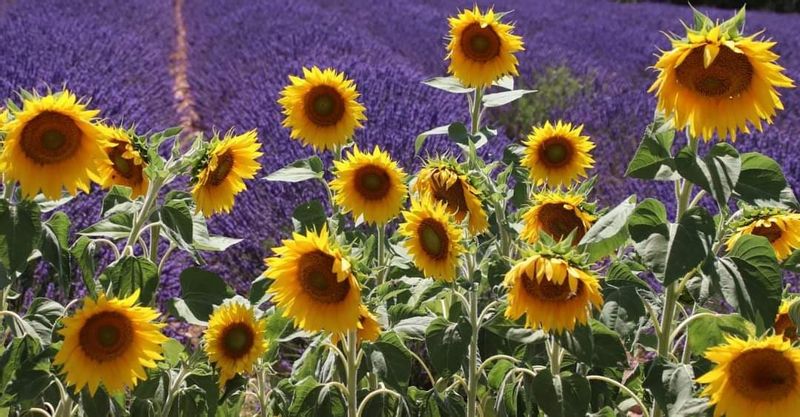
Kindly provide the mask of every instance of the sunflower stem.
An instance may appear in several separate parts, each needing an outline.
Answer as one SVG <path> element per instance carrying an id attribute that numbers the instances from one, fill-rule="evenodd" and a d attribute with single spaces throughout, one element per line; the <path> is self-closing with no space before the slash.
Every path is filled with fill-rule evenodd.
<path id="1" fill-rule="evenodd" d="M 157 265 L 159 264 L 158 255 L 159 240 L 160 238 L 161 225 L 157 223 L 153 225 L 150 229 L 149 255 L 150 260 L 153 264 Z"/>
<path id="2" fill-rule="evenodd" d="M 4 181 L 3 184 L 4 185 L 3 190 L 3 200 L 8 201 L 10 202 L 12 198 L 14 191 L 15 186 L 15 182 L 10 180 L 8 181 Z"/>
<path id="3" fill-rule="evenodd" d="M 476 88 L 473 94 L 471 114 L 471 134 L 476 135 L 480 128 L 481 117 L 482 111 L 482 99 L 484 92 L 484 88 Z"/>
<path id="4" fill-rule="evenodd" d="M 594 380 L 604 382 L 618 388 L 625 393 L 634 400 L 641 409 L 643 417 L 649 417 L 650 415 L 643 402 L 632 390 L 623 384 L 619 382 L 609 378 L 603 376 L 597 375 L 589 375 L 585 378 L 590 381 Z"/>
<path id="5" fill-rule="evenodd" d="M 474 282 L 469 292 L 469 319 L 472 330 L 469 348 L 468 390 L 467 393 L 467 417 L 473 417 L 477 416 L 477 395 L 479 374 L 478 353 L 478 345 L 480 325 L 479 320 L 478 285 Z"/>
<path id="6" fill-rule="evenodd" d="M 122 251 L 122 256 L 133 256 L 134 252 L 134 246 L 139 238 L 142 229 L 149 218 L 156 203 L 164 179 L 158 176 L 151 180 L 141 209 L 137 214 L 132 225 L 130 234 L 125 246 Z"/>
<path id="7" fill-rule="evenodd" d="M 177 397 L 184 380 L 188 377 L 191 373 L 190 369 L 183 364 L 181 364 L 180 370 L 174 381 L 170 382 L 169 388 L 164 406 L 162 410 L 162 417 L 169 417 L 171 410 L 173 404 Z"/>
<path id="8" fill-rule="evenodd" d="M 378 266 L 377 281 L 377 285 L 380 285 L 384 283 L 388 270 L 386 263 L 386 240 L 385 225 L 381 224 L 376 224 L 377 253 L 377 262 Z"/>
<path id="9" fill-rule="evenodd" d="M 358 413 L 358 401 L 357 394 L 358 390 L 357 383 L 357 373 L 358 367 L 357 362 L 358 350 L 357 329 L 348 330 L 347 339 L 348 348 L 346 352 L 347 360 L 347 390 L 348 396 L 347 400 L 348 408 L 348 417 L 357 417 Z"/>

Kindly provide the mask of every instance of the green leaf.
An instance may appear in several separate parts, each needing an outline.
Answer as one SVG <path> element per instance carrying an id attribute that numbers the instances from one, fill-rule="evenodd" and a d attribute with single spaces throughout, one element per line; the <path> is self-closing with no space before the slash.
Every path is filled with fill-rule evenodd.
<path id="1" fill-rule="evenodd" d="M 419 134 L 415 140 L 415 155 L 417 155 L 428 137 L 438 135 L 444 135 L 448 134 L 449 129 L 450 125 L 444 125 L 429 130 Z"/>
<path id="2" fill-rule="evenodd" d="M 521 89 L 519 90 L 514 90 L 484 95 L 482 99 L 483 106 L 488 108 L 501 106 L 508 104 L 517 100 L 525 95 L 536 92 L 536 90 L 529 90 Z"/>
<path id="3" fill-rule="evenodd" d="M 464 145 L 468 143 L 470 139 L 469 133 L 466 127 L 463 123 L 454 123 L 449 125 L 447 135 L 453 142 Z"/>
<path id="4" fill-rule="evenodd" d="M 666 210 L 660 201 L 648 198 L 638 205 L 634 210 L 628 222 L 628 230 L 631 237 L 635 241 L 634 248 L 641 257 L 643 262 L 658 276 L 663 276 L 666 266 L 666 254 L 669 242 L 669 227 L 666 215 Z"/>
<path id="5" fill-rule="evenodd" d="M 431 87 L 451 93 L 460 94 L 464 94 L 473 92 L 475 88 L 470 88 L 465 86 L 456 78 L 452 76 L 447 77 L 435 77 L 424 81 L 421 83 Z"/>
<path id="6" fill-rule="evenodd" d="M 459 371 L 462 363 L 467 356 L 472 332 L 472 329 L 468 322 L 462 320 L 457 323 L 453 323 L 441 318 L 436 318 L 431 322 L 426 331 L 426 345 L 431 362 L 436 371 L 447 376 L 454 374 Z"/>
<path id="7" fill-rule="evenodd" d="M 632 195 L 598 219 L 586 233 L 579 243 L 579 248 L 589 253 L 590 261 L 596 261 L 612 253 L 628 240 L 628 235 L 627 223 L 635 208 L 636 196 Z"/>
<path id="8" fill-rule="evenodd" d="M 707 408 L 707 400 L 693 397 L 694 375 L 691 365 L 685 364 L 673 364 L 665 361 L 661 358 L 656 358 L 650 365 L 646 378 L 643 384 L 651 393 L 667 416 L 685 417 L 699 415 Z"/>
<path id="9" fill-rule="evenodd" d="M 312 179 L 322 179 L 324 170 L 322 161 L 319 157 L 314 156 L 309 158 L 295 161 L 287 166 L 276 171 L 263 178 L 268 181 L 281 182 L 300 182 Z"/>
<path id="10" fill-rule="evenodd" d="M 718 314 L 713 316 L 703 316 L 693 319 L 688 326 L 688 339 L 689 347 L 693 354 L 701 357 L 709 348 L 725 343 L 724 335 L 729 335 L 736 336 L 745 339 L 751 334 L 750 323 L 738 314 Z"/>
<path id="11" fill-rule="evenodd" d="M 549 369 L 545 369 L 538 372 L 533 381 L 533 391 L 537 404 L 548 417 L 585 417 L 591 401 L 591 388 L 588 380 L 584 376 L 571 374 L 566 372 L 557 377 L 553 376 Z"/>
<path id="12" fill-rule="evenodd" d="M 120 259 L 108 267 L 103 273 L 100 278 L 101 282 L 110 284 L 114 294 L 118 297 L 122 298 L 132 295 L 135 291 L 140 290 L 139 302 L 145 305 L 151 304 L 154 299 L 155 293 L 159 280 L 157 266 L 147 258 L 126 256 Z"/>
<path id="13" fill-rule="evenodd" d="M 749 299 L 753 303 L 749 306 L 739 305 L 741 313 L 756 324 L 759 331 L 772 325 L 781 302 L 782 288 L 782 274 L 775 256 L 775 252 L 766 238 L 753 235 L 745 235 L 738 239 L 728 256 L 736 266 L 736 270 L 741 277 L 735 281 L 737 291 L 742 301 Z"/>
<path id="14" fill-rule="evenodd" d="M 783 200 L 782 193 L 788 186 L 786 179 L 779 164 L 772 159 L 762 154 L 756 152 L 746 153 L 741 155 L 741 173 L 738 181 L 734 189 L 739 198 L 751 204 L 757 204 L 762 201 L 779 201 Z"/>
<path id="15" fill-rule="evenodd" d="M 497 86 L 506 90 L 514 90 L 514 77 L 511 75 L 506 75 L 493 82 L 492 85 Z"/>
<path id="16" fill-rule="evenodd" d="M 131 188 L 122 186 L 114 185 L 105 195 L 102 202 L 101 213 L 101 217 L 105 217 L 110 210 L 118 205 L 131 202 L 131 198 L 132 192 Z"/>
<path id="17" fill-rule="evenodd" d="M 179 239 L 189 245 L 193 243 L 193 238 L 194 228 L 192 211 L 187 201 L 181 198 L 173 198 L 168 200 L 159 208 L 159 216 L 166 229 L 167 233 L 172 235 L 173 239 Z"/>
<path id="18" fill-rule="evenodd" d="M 184 319 L 190 324 L 205 325 L 213 310 L 213 306 L 222 304 L 225 299 L 233 296 L 234 292 L 217 274 L 194 267 L 190 267 L 182 272 L 180 276 L 181 298 L 173 298 L 171 308 L 173 314 Z"/>
<path id="19" fill-rule="evenodd" d="M 619 335 L 597 320 L 591 319 L 589 325 L 577 325 L 574 331 L 561 334 L 561 340 L 564 347 L 581 362 L 600 368 L 621 366 L 627 362 L 626 352 Z"/>
<path id="20" fill-rule="evenodd" d="M 625 176 L 639 179 L 671 181 L 676 179 L 675 165 L 670 151 L 674 140 L 675 132 L 671 119 L 667 120 L 660 114 L 657 119 L 647 127 L 637 150 L 627 168 Z"/>
<path id="21" fill-rule="evenodd" d="M 299 205 L 293 210 L 292 219 L 295 231 L 302 233 L 308 230 L 314 230 L 319 231 L 323 228 L 327 221 L 327 216 L 324 207 L 320 201 L 314 200 Z"/>
<path id="22" fill-rule="evenodd" d="M 130 234 L 133 220 L 133 216 L 131 212 L 120 212 L 115 213 L 88 227 L 79 232 L 79 235 L 93 237 L 104 237 L 112 239 L 118 239 L 127 238 Z"/>
<path id="23" fill-rule="evenodd" d="M 0 200 L 0 263 L 10 272 L 24 272 L 27 268 L 28 260 L 34 249 L 38 248 L 41 237 L 42 226 L 41 221 L 41 212 L 39 206 L 30 200 L 23 200 L 14 205 L 5 200 Z"/>
<path id="24" fill-rule="evenodd" d="M 677 225 L 672 225 L 668 250 L 666 257 L 666 265 L 664 275 L 664 284 L 668 285 L 682 277 L 705 261 L 712 248 L 716 232 L 716 226 L 713 218 L 703 207 L 694 207 L 684 212 Z"/>
<path id="25" fill-rule="evenodd" d="M 70 249 L 72 258 L 76 261 L 80 270 L 84 283 L 91 294 L 96 292 L 94 277 L 96 269 L 96 262 L 94 257 L 96 249 L 95 244 L 91 239 L 85 236 L 80 236 Z"/>
<path id="26" fill-rule="evenodd" d="M 80 402 L 86 417 L 108 417 L 111 412 L 111 400 L 103 388 L 98 389 L 93 395 L 90 394 L 88 388 L 84 388 L 80 393 Z"/>
<path id="27" fill-rule="evenodd" d="M 35 298 L 32 302 L 23 318 L 35 332 L 44 344 L 50 344 L 53 330 L 56 321 L 62 317 L 65 311 L 64 306 L 54 301 L 43 298 Z"/>
<path id="28" fill-rule="evenodd" d="M 408 387 L 409 380 L 411 376 L 411 356 L 407 348 L 403 343 L 399 336 L 392 331 L 382 333 L 379 339 L 372 343 L 365 343 L 362 348 L 369 362 L 371 371 L 375 373 L 388 387 L 398 392 L 405 392 Z"/>
<path id="29" fill-rule="evenodd" d="M 682 176 L 710 193 L 720 206 L 725 206 L 733 191 L 739 179 L 742 163 L 738 153 L 734 147 L 727 143 L 718 143 L 712 147 L 707 156 L 702 159 L 698 158 L 694 152 L 687 148 L 682 149 L 676 157 L 675 162 L 678 171 Z"/>
<path id="30" fill-rule="evenodd" d="M 68 240 L 71 223 L 67 215 L 62 212 L 56 212 L 42 227 L 41 251 L 43 258 L 54 267 L 57 275 L 60 286 L 64 291 L 68 290 L 71 283 L 71 274 L 70 265 L 71 257 Z"/>
<path id="31" fill-rule="evenodd" d="M 639 327 L 639 320 L 646 315 L 646 310 L 642 300 L 637 292 L 637 288 L 640 288 L 636 282 L 623 280 L 610 280 L 607 278 L 603 291 L 604 302 L 599 317 L 604 324 L 619 334 L 624 336 L 635 330 Z"/>

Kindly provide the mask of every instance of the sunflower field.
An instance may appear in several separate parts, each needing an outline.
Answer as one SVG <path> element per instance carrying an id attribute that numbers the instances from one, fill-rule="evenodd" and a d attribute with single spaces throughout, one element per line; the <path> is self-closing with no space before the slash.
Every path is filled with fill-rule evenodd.
<path id="1" fill-rule="evenodd" d="M 798 15 L 591 0 L 459 4 L 455 2 L 130 0 L 13 0 L 0 3 L 0 51 L 6 59 L 0 75 L 0 296 L 0 417 L 192 417 L 588 417 L 800 417 L 800 207 L 794 186 L 800 172 L 793 141 L 800 137 L 800 40 Z"/>

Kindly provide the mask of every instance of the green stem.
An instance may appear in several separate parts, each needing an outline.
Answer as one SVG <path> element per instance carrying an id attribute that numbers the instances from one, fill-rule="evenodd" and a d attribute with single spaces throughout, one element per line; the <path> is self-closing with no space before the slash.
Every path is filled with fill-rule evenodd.
<path id="1" fill-rule="evenodd" d="M 184 364 L 181 364 L 180 370 L 174 381 L 171 382 L 167 393 L 167 397 L 164 406 L 162 410 L 162 417 L 169 417 L 171 410 L 173 404 L 177 397 L 184 380 L 192 373 Z"/>
<path id="2" fill-rule="evenodd" d="M 160 223 L 150 228 L 149 257 L 152 263 L 158 265 L 158 250 L 160 235 L 161 227 Z"/>
<path id="3" fill-rule="evenodd" d="M 559 377 L 561 369 L 562 352 L 562 348 L 555 335 L 550 338 L 550 347 L 549 354 L 550 370 L 553 377 Z"/>
<path id="4" fill-rule="evenodd" d="M 133 249 L 139 237 L 141 231 L 145 224 L 148 220 L 157 201 L 158 195 L 164 180 L 163 178 L 155 178 L 150 183 L 141 210 L 136 216 L 129 236 L 125 246 L 122 251 L 122 256 L 133 255 L 134 251 Z"/>
<path id="5" fill-rule="evenodd" d="M 3 183 L 4 185 L 2 197 L 4 201 L 11 201 L 13 194 L 15 186 L 15 183 L 12 181 L 4 181 Z"/>
<path id="6" fill-rule="evenodd" d="M 376 227 L 377 251 L 377 263 L 378 267 L 377 276 L 377 285 L 380 285 L 384 283 L 388 270 L 386 263 L 386 246 L 385 225 L 381 224 L 377 224 Z"/>
<path id="7" fill-rule="evenodd" d="M 474 92 L 472 103 L 471 116 L 471 134 L 473 135 L 477 134 L 480 128 L 481 117 L 482 103 L 482 99 L 484 91 L 483 88 L 476 88 Z"/>
<path id="8" fill-rule="evenodd" d="M 624 392 L 630 397 L 635 400 L 637 404 L 641 409 L 644 417 L 648 417 L 650 415 L 641 399 L 630 389 L 623 384 L 619 382 L 609 378 L 603 376 L 595 375 L 588 375 L 586 380 L 593 380 L 605 382 L 618 388 Z"/>
<path id="9" fill-rule="evenodd" d="M 357 367 L 358 343 L 357 332 L 355 329 L 348 331 L 347 340 L 348 347 L 346 351 L 347 365 L 347 382 L 346 384 L 348 396 L 347 400 L 348 408 L 347 417 L 357 417 L 358 413 L 358 404 L 357 393 L 358 389 L 357 384 Z"/>
<path id="10" fill-rule="evenodd" d="M 472 331 L 469 348 L 468 388 L 467 395 L 467 417 L 475 417 L 477 414 L 477 395 L 479 374 L 478 353 L 478 343 L 480 327 L 479 321 L 478 300 L 479 296 L 477 283 L 473 283 L 472 287 L 469 292 L 469 319 Z"/>

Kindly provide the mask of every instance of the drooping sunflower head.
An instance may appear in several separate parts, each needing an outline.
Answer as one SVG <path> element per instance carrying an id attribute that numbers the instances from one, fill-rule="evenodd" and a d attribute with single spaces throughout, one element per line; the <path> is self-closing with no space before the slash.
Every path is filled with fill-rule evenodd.
<path id="1" fill-rule="evenodd" d="M 468 229 L 471 234 L 478 235 L 488 230 L 488 216 L 482 205 L 481 193 L 473 184 L 471 180 L 463 171 L 459 164 L 454 161 L 446 159 L 432 159 L 418 173 L 412 189 L 420 195 L 420 199 L 430 199 L 444 203 L 448 211 L 453 214 L 457 222 L 462 222 L 468 218 Z"/>
<path id="2" fill-rule="evenodd" d="M 767 238 L 775 251 L 778 260 L 782 261 L 789 257 L 795 249 L 800 248 L 800 214 L 780 209 L 764 209 L 745 216 L 728 239 L 726 243 L 727 249 L 731 250 L 739 238 L 744 235 L 755 235 Z"/>
<path id="3" fill-rule="evenodd" d="M 533 196 L 533 204 L 522 214 L 523 227 L 519 235 L 530 243 L 536 243 L 543 232 L 559 242 L 572 234 L 571 244 L 575 245 L 580 241 L 596 219 L 592 206 L 585 201 L 585 196 L 581 193 L 576 192 L 548 191 L 543 191 Z"/>
<path id="4" fill-rule="evenodd" d="M 465 249 L 461 242 L 462 233 L 455 224 L 444 203 L 425 198 L 420 200 L 413 200 L 410 210 L 403 212 L 404 222 L 400 225 L 399 232 L 406 238 L 404 243 L 417 267 L 427 276 L 440 280 L 451 282 L 455 279 L 460 256 L 464 253 Z"/>
<path id="5" fill-rule="evenodd" d="M 101 383 L 110 393 L 120 393 L 126 387 L 133 388 L 139 380 L 146 379 L 145 369 L 157 367 L 156 361 L 162 359 L 162 344 L 168 339 L 160 331 L 162 325 L 152 322 L 160 315 L 157 311 L 148 307 L 137 306 L 138 291 L 126 299 L 108 298 L 102 294 L 95 300 L 89 297 L 85 298 L 82 307 L 69 316 L 62 319 L 63 327 L 59 332 L 64 338 L 63 345 L 55 357 L 54 365 L 61 365 L 68 384 L 74 386 L 77 393 L 86 385 L 93 395 Z"/>
<path id="6" fill-rule="evenodd" d="M 210 361 L 214 363 L 220 374 L 219 381 L 220 387 L 224 387 L 225 383 L 237 374 L 249 372 L 260 356 L 266 351 L 267 345 L 265 337 L 264 320 L 257 319 L 253 308 L 238 300 L 234 300 L 216 308 L 209 319 L 208 328 L 205 334 L 205 342 L 204 349 Z"/>
<path id="7" fill-rule="evenodd" d="M 552 125 L 548 120 L 543 126 L 534 127 L 532 132 L 524 143 L 524 155 L 521 163 L 528 169 L 530 178 L 538 185 L 546 184 L 552 186 L 568 185 L 582 177 L 586 177 L 586 170 L 592 168 L 595 162 L 590 152 L 595 146 L 588 136 L 582 135 L 583 126 L 577 126 L 559 121 Z"/>
<path id="8" fill-rule="evenodd" d="M 336 168 L 335 178 L 330 185 L 335 194 L 334 198 L 337 205 L 343 208 L 345 212 L 352 212 L 355 217 L 362 216 L 367 223 L 373 223 L 384 224 L 399 214 L 407 197 L 406 174 L 389 155 L 376 146 L 372 153 L 363 153 L 356 147 L 343 161 L 333 161 Z"/>
<path id="9" fill-rule="evenodd" d="M 745 340 L 728 336 L 724 344 L 711 348 L 706 352 L 705 357 L 716 364 L 713 369 L 698 379 L 699 383 L 707 385 L 701 395 L 709 397 L 711 404 L 715 405 L 714 416 L 741 417 L 756 415 L 766 417 L 780 417 L 795 414 L 800 407 L 800 350 L 792 347 L 790 342 L 779 335 L 759 339 Z M 759 410 L 756 414 L 752 410 Z"/>
<path id="10" fill-rule="evenodd" d="M 260 146 L 255 129 L 239 135 L 226 134 L 224 138 L 214 137 L 211 142 L 204 158 L 199 162 L 194 171 L 194 186 L 192 192 L 198 210 L 208 217 L 216 213 L 230 212 L 234 204 L 235 196 L 246 189 L 244 180 L 253 178 L 262 167 L 258 159 L 263 155 L 259 150 Z"/>
<path id="11" fill-rule="evenodd" d="M 591 308 L 599 308 L 602 304 L 603 300 L 597 276 L 587 268 L 576 264 L 568 259 L 559 256 L 534 253 L 512 267 L 505 277 L 504 284 L 508 290 L 508 305 L 505 315 L 512 320 L 519 319 L 522 315 L 526 315 L 526 326 L 532 329 L 540 329 L 559 333 L 573 330 L 577 323 L 584 324 L 588 322 Z"/>
<path id="12" fill-rule="evenodd" d="M 274 280 L 268 291 L 272 294 L 275 304 L 284 311 L 284 315 L 293 319 L 296 326 L 311 332 L 320 331 L 328 331 L 334 333 L 344 333 L 357 327 L 359 322 L 360 286 L 351 268 L 351 264 L 341 249 L 331 243 L 327 229 L 323 227 L 322 232 L 308 231 L 304 234 L 295 233 L 292 239 L 283 240 L 283 246 L 273 249 L 276 256 L 266 259 L 267 268 L 265 276 Z"/>
<path id="13" fill-rule="evenodd" d="M 790 308 L 798 299 L 795 297 L 783 299 L 781 304 L 773 326 L 775 334 L 783 336 L 787 341 L 794 342 L 798 340 L 797 327 L 796 325 L 790 316 Z"/>
<path id="14" fill-rule="evenodd" d="M 117 127 L 99 126 L 104 142 L 104 149 L 107 157 L 99 163 L 97 171 L 98 176 L 95 180 L 104 190 L 116 185 L 126 186 L 132 189 L 132 198 L 144 195 L 147 189 L 149 181 L 144 172 L 146 165 L 146 155 L 140 144 L 136 142 L 133 132 Z"/>
<path id="15" fill-rule="evenodd" d="M 447 58 L 450 62 L 448 71 L 461 81 L 467 87 L 487 87 L 500 78 L 506 75 L 518 75 L 517 67 L 518 63 L 515 53 L 524 50 L 523 42 L 521 37 L 513 34 L 514 25 L 504 23 L 500 20 L 505 13 L 496 13 L 490 8 L 485 14 L 476 6 L 471 10 L 463 10 L 458 16 L 449 18 L 450 29 Z"/>
<path id="16" fill-rule="evenodd" d="M 771 48 L 777 43 L 769 40 L 757 39 L 759 34 L 744 36 L 738 32 L 745 22 L 743 12 L 723 23 L 714 23 L 708 18 L 696 12 L 697 27 L 689 28 L 685 37 L 670 36 L 671 49 L 662 53 L 655 67 L 659 75 L 649 90 L 656 93 L 658 100 L 658 108 L 668 116 L 673 116 L 677 130 L 688 126 L 692 137 L 703 137 L 707 142 L 716 133 L 720 140 L 725 140 L 729 135 L 734 141 L 738 130 L 749 134 L 749 123 L 761 131 L 763 120 L 770 124 L 778 109 L 782 110 L 783 106 L 776 88 L 794 86 L 793 81 L 783 74 L 784 69 L 776 63 L 779 57 Z"/>
<path id="17" fill-rule="evenodd" d="M 366 120 L 364 106 L 358 102 L 359 94 L 353 81 L 346 78 L 344 74 L 330 68 L 321 70 L 315 66 L 310 69 L 303 68 L 303 77 L 289 76 L 290 84 L 285 87 L 278 102 L 283 108 L 284 119 L 283 126 L 291 129 L 290 137 L 299 140 L 305 145 L 312 146 L 315 150 L 322 151 L 346 144 L 353 135 L 356 128 L 362 127 L 362 122 Z"/>
<path id="18" fill-rule="evenodd" d="M 101 131 L 93 124 L 98 111 L 87 109 L 85 103 L 80 102 L 74 94 L 67 90 L 42 96 L 36 93 L 23 95 L 22 108 L 11 111 L 10 120 L 2 127 L 5 134 L 4 146 L 0 159 L 0 169 L 10 178 L 19 182 L 22 193 L 28 197 L 41 192 L 49 199 L 59 199 L 64 188 L 73 196 L 80 190 L 88 193 L 92 176 L 96 174 L 98 164 L 105 156 Z"/>

